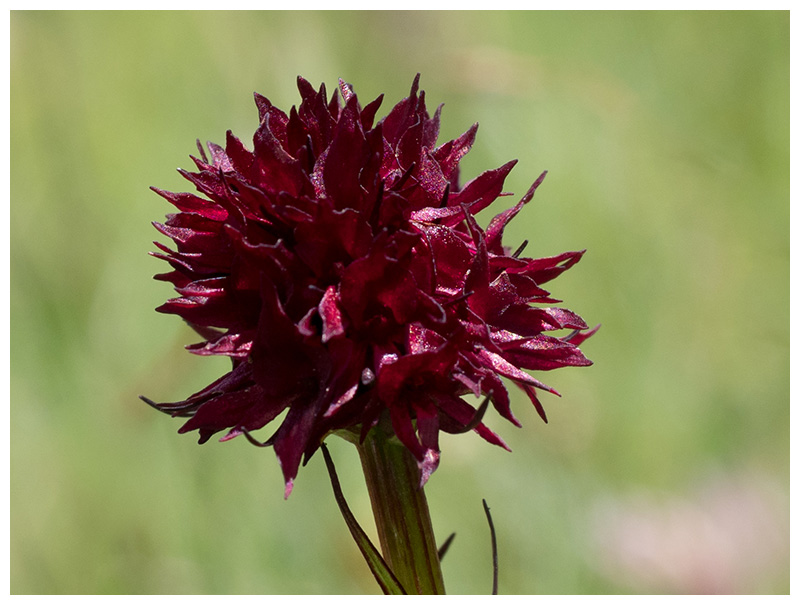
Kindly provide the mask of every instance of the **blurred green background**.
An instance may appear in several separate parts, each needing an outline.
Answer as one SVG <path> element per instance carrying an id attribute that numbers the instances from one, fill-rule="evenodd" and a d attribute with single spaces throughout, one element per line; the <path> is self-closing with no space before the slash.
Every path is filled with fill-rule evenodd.
<path id="1" fill-rule="evenodd" d="M 185 192 L 190 186 L 173 169 L 189 166 L 196 139 L 223 142 L 227 128 L 248 141 L 258 124 L 252 93 L 257 90 L 285 110 L 298 103 L 296 75 L 333 89 L 339 76 L 353 83 L 363 103 L 386 92 L 382 114 L 406 94 L 417 71 L 431 107 L 445 101 L 441 142 L 480 122 L 477 144 L 463 162 L 464 178 L 519 158 L 495 211 L 512 205 L 544 168 L 551 171 L 536 198 L 506 231 L 508 243 L 528 238 L 533 257 L 586 248 L 584 260 L 552 284 L 554 294 L 601 331 L 581 347 L 596 365 L 541 376 L 564 395 L 543 400 L 551 421 L 543 425 L 528 402 L 518 397 L 513 407 L 524 426 L 518 430 L 492 413 L 486 421 L 510 443 L 512 455 L 470 434 L 444 439 L 442 463 L 426 488 L 438 539 L 458 533 L 442 567 L 449 593 L 487 593 L 491 586 L 490 542 L 480 498 L 488 499 L 498 533 L 501 593 L 789 592 L 789 12 L 773 13 L 303 12 L 13 12 L 11 16 L 11 593 L 375 593 L 376 586 L 340 518 L 320 455 L 303 468 L 287 502 L 274 453 L 237 441 L 197 446 L 195 436 L 175 434 L 181 423 L 151 411 L 136 396 L 180 400 L 226 371 L 226 360 L 193 357 L 181 347 L 196 340 L 177 318 L 153 312 L 172 290 L 150 277 L 167 266 L 147 255 L 157 234 L 150 224 L 172 210 L 149 186 Z M 352 509 L 372 532 L 369 505 L 354 447 L 340 441 L 330 444 Z"/>

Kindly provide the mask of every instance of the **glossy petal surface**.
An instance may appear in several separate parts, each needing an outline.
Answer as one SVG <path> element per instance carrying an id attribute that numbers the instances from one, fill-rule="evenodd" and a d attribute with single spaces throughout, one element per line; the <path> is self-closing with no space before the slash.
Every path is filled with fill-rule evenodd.
<path id="1" fill-rule="evenodd" d="M 484 232 L 473 216 L 502 196 L 504 182 L 516 160 L 478 175 L 460 187 L 458 164 L 476 140 L 477 124 L 455 140 L 438 144 L 441 105 L 430 117 L 417 76 L 409 95 L 376 122 L 382 96 L 362 108 L 352 87 L 340 80 L 338 94 L 329 100 L 324 85 L 318 90 L 298 77 L 301 103 L 287 114 L 256 93 L 259 123 L 250 149 L 229 131 L 224 147 L 211 143 L 194 160 L 197 172 L 180 171 L 198 193 L 174 193 L 153 189 L 179 211 L 154 227 L 175 243 L 172 248 L 157 242 L 155 256 L 168 262 L 172 270 L 155 278 L 172 283 L 178 295 L 157 309 L 184 318 L 204 340 L 186 347 L 195 354 L 230 356 L 233 371 L 184 401 L 153 405 L 174 416 L 189 417 L 179 432 L 198 430 L 201 442 L 224 430 L 223 441 L 261 428 L 289 409 L 267 444 L 274 447 L 285 477 L 287 497 L 303 459 L 314 454 L 327 432 L 339 429 L 367 430 L 383 419 L 418 461 L 424 483 L 440 461 L 439 432 L 473 430 L 489 442 L 507 448 L 506 443 L 483 423 L 462 395 L 489 396 L 498 414 L 518 426 L 503 379 L 518 384 L 545 418 L 534 389 L 556 392 L 525 371 L 590 365 L 578 346 L 594 332 L 571 310 L 549 306 L 555 301 L 542 286 L 576 263 L 584 252 L 569 252 L 545 258 L 516 258 L 502 242 L 505 227 L 528 203 L 544 180 L 544 172 L 518 202 L 492 219 Z M 545 333 L 571 329 L 566 337 Z"/>

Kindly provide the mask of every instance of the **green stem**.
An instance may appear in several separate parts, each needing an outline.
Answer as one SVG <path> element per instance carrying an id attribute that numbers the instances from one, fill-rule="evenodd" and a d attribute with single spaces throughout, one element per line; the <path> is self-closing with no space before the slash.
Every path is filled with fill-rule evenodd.
<path id="1" fill-rule="evenodd" d="M 415 458 L 397 439 L 387 433 L 380 424 L 370 431 L 363 443 L 357 444 L 367 484 L 384 559 L 408 593 L 421 595 L 444 594 L 444 583 L 428 507 L 424 491 L 420 486 L 420 472 Z"/>

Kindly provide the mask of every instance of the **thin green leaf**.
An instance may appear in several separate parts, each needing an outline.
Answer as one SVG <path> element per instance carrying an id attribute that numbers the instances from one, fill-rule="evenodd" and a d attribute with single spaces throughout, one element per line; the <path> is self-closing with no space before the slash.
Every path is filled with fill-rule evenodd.
<path id="1" fill-rule="evenodd" d="M 490 402 L 491 396 L 487 395 L 479 407 L 472 419 L 464 427 L 459 430 L 453 431 L 454 434 L 461 433 L 466 433 L 476 428 L 481 422 Z"/>
<path id="2" fill-rule="evenodd" d="M 488 522 L 490 530 L 492 550 L 493 566 L 493 584 L 492 595 L 498 595 L 498 564 L 497 547 L 495 530 L 489 508 L 485 499 L 482 499 L 483 505 Z"/>
<path id="3" fill-rule="evenodd" d="M 407 592 L 390 569 L 378 550 L 369 539 L 367 535 L 356 520 L 345 500 L 332 459 L 324 442 L 321 448 L 330 477 L 336 501 L 351 533 L 357 545 L 384 594 L 407 594 Z"/>
<path id="4" fill-rule="evenodd" d="M 438 550 L 438 557 L 440 561 L 441 561 L 451 545 L 455 537 L 456 533 L 451 533 L 449 537 L 445 541 Z"/>

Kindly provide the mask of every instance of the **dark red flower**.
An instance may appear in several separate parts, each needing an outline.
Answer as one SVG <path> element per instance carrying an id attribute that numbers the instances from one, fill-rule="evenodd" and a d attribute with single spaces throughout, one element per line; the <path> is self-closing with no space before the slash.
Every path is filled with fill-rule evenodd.
<path id="1" fill-rule="evenodd" d="M 476 411 L 462 395 L 488 396 L 499 414 L 516 425 L 503 376 L 524 390 L 546 421 L 535 389 L 557 392 L 524 371 L 591 365 L 576 346 L 592 333 L 577 314 L 562 308 L 542 306 L 558 302 L 541 286 L 578 262 L 583 250 L 537 259 L 520 257 L 502 245 L 503 229 L 531 198 L 543 179 L 543 173 L 515 206 L 497 215 L 483 231 L 473 217 L 499 197 L 514 160 L 458 186 L 458 164 L 474 142 L 477 124 L 455 140 L 437 146 L 441 105 L 431 118 L 416 78 L 408 96 L 375 124 L 381 97 L 361 108 L 350 85 L 343 82 L 328 102 L 324 85 L 317 92 L 305 79 L 297 78 L 302 103 L 287 114 L 256 93 L 260 122 L 250 151 L 229 130 L 224 148 L 209 142 L 210 160 L 201 146 L 196 172 L 179 171 L 202 195 L 154 190 L 180 210 L 155 227 L 175 242 L 175 251 L 157 242 L 155 256 L 167 261 L 173 270 L 155 277 L 172 283 L 179 295 L 157 309 L 181 316 L 204 340 L 187 348 L 197 355 L 224 355 L 232 358 L 233 370 L 183 402 L 152 404 L 171 415 L 189 417 L 179 432 L 198 430 L 201 443 L 226 428 L 222 441 L 259 429 L 288 409 L 277 431 L 266 442 L 275 448 L 289 493 L 303 457 L 309 458 L 330 430 L 359 428 L 364 434 L 386 415 L 399 439 L 419 461 L 424 483 L 439 463 L 438 431 L 459 432 L 471 425 L 487 441 L 507 448 L 505 442 L 476 418 Z M 569 336 L 557 337 L 546 332 L 571 329 Z"/>

